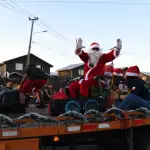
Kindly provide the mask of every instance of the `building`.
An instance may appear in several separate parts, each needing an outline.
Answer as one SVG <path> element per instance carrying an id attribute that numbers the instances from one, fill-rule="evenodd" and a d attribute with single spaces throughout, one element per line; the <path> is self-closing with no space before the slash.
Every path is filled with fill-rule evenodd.
<path id="1" fill-rule="evenodd" d="M 58 73 L 56 72 L 50 72 L 50 78 L 48 80 L 51 85 L 53 85 L 53 87 L 55 90 L 59 90 L 60 86 L 61 88 L 60 83 L 60 79 L 59 81 Z"/>
<path id="2" fill-rule="evenodd" d="M 142 72 L 141 74 L 141 78 L 145 81 L 146 81 L 147 84 L 150 89 L 150 72 Z"/>
<path id="3" fill-rule="evenodd" d="M 75 78 L 83 75 L 84 73 L 84 68 L 83 70 L 84 66 L 84 65 L 83 63 L 79 63 L 77 64 L 72 64 L 57 70 L 58 74 L 58 76 L 57 80 L 59 84 L 58 86 L 60 87 L 58 88 L 62 87 L 66 87 L 69 83 L 70 79 L 74 79 Z"/>
<path id="4" fill-rule="evenodd" d="M 9 74 L 9 78 L 11 78 L 11 79 L 19 82 L 22 78 L 26 67 L 27 57 L 27 55 L 22 55 L 24 56 L 19 56 L 19 57 L 8 60 L 1 63 L 0 64 L 0 71 L 2 75 L 2 76 L 8 72 Z M 46 73 L 49 75 L 50 75 L 50 69 L 54 66 L 50 64 L 42 59 L 31 53 L 30 56 L 30 64 L 34 64 L 35 65 L 39 68 L 40 68 Z"/>
<path id="5" fill-rule="evenodd" d="M 59 77 L 62 78 L 66 78 L 71 79 L 84 75 L 84 64 L 83 63 L 79 63 L 77 64 L 72 64 L 57 70 L 58 74 Z"/>

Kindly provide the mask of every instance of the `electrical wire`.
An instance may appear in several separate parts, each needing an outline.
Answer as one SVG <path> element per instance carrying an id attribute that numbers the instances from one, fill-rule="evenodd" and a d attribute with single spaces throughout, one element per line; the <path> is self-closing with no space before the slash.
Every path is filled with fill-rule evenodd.
<path id="1" fill-rule="evenodd" d="M 150 3 L 150 2 L 142 2 L 144 1 L 138 2 L 127 2 L 113 1 L 73 1 L 65 0 L 59 1 L 61 0 L 54 0 L 56 1 L 52 0 L 34 0 L 36 1 L 32 0 L 25 0 L 27 1 L 22 0 L 22 1 L 21 0 L 17 0 L 17 2 L 21 2 L 31 3 L 65 3 L 72 4 L 70 3 L 75 4 L 75 3 L 80 4 L 106 4 L 121 5 L 149 5 Z"/>
<path id="2" fill-rule="evenodd" d="M 2 3 L 0 3 L 0 5 L 16 13 L 23 16 L 27 16 L 14 10 L 8 7 Z"/>
<path id="3" fill-rule="evenodd" d="M 74 45 L 75 43 L 71 41 L 65 37 L 57 31 L 53 29 L 47 24 L 42 20 L 39 20 L 41 24 L 47 28 L 51 31 L 54 32 L 55 36 L 56 35 L 66 42 Z"/>
<path id="4" fill-rule="evenodd" d="M 38 17 L 34 15 L 27 11 L 21 7 L 16 3 L 12 0 L 9 0 L 17 7 L 19 7 L 17 8 L 21 10 L 19 11 L 21 11 L 27 15 L 29 16 L 36 17 Z"/>
<path id="5" fill-rule="evenodd" d="M 4 0 L 2 0 L 2 1 L 13 9 L 14 9 L 20 13 L 24 13 L 21 11 L 19 11 L 21 10 L 17 8 L 6 1 Z"/>
<path id="6" fill-rule="evenodd" d="M 41 43 L 34 42 L 33 40 L 33 43 L 45 49 L 49 50 L 58 54 L 59 53 L 61 55 L 69 57 L 71 59 L 77 59 L 77 58 L 72 56 L 65 53 L 61 53 L 57 51 L 54 51 L 50 48 L 40 44 Z M 79 59 L 78 58 L 78 60 L 79 60 Z"/>
<path id="7" fill-rule="evenodd" d="M 75 45 L 75 43 L 69 40 L 57 31 L 53 29 L 47 24 L 42 20 L 38 20 L 40 21 L 40 24 L 36 22 L 35 23 L 43 29 L 45 30 L 45 28 L 49 29 L 48 33 L 54 37 L 58 38 L 64 41 L 65 42 L 69 43 L 70 44 Z M 9 1 L 11 2 L 16 6 L 13 6 L 9 3 L 3 0 L 1 0 L 13 8 L 8 7 L 2 3 L 0 3 L 0 5 L 20 15 L 25 16 L 36 16 L 31 13 L 27 11 L 20 6 L 12 0 Z M 132 55 L 132 56 L 137 54 L 135 54 L 126 52 L 123 52 L 123 54 Z M 138 56 L 143 57 L 147 57 L 149 58 L 150 56 L 144 55 L 136 55 Z M 16 8 L 17 6 L 18 8 L 18 9 Z M 53 1 L 48 1 L 51 2 Z M 57 0 L 56 2 L 58 2 Z M 64 0 L 63 2 L 65 2 Z M 107 51 L 106 49 L 105 51 Z M 64 53 L 63 55 L 65 55 Z"/>
<path id="8" fill-rule="evenodd" d="M 73 44 L 73 42 L 72 42 L 65 37 L 57 31 L 53 29 L 47 24 L 42 20 L 40 18 L 39 21 L 43 26 L 47 28 L 51 31 L 52 31 L 51 33 L 50 31 L 49 33 L 54 36 L 55 33 L 55 35 L 56 35 L 60 38 L 64 40 L 66 42 Z M 16 3 L 12 0 L 9 0 L 20 9 L 21 9 L 21 11 L 27 15 L 34 17 L 36 16 L 31 13 L 27 11 L 21 7 Z M 53 32 L 54 32 L 54 34 L 52 33 Z M 39 25 L 39 24 L 38 23 L 38 25 Z"/>
<path id="9" fill-rule="evenodd" d="M 60 33 L 57 31 L 53 29 L 47 24 L 46 25 L 45 21 L 39 19 L 40 24 L 36 22 L 35 23 L 39 26 L 45 30 L 46 27 L 48 29 L 49 29 L 48 33 L 53 36 L 53 37 L 58 38 L 61 40 L 62 40 L 66 43 L 72 44 L 73 45 L 74 43 L 65 37 Z M 27 11 L 20 6 L 15 2 L 12 0 L 9 1 L 11 2 L 16 6 L 14 6 L 7 2 L 3 0 L 2 1 L 8 5 L 14 9 L 12 9 L 3 4 L 4 8 L 5 6 L 6 8 L 11 10 L 19 14 L 22 14 L 24 16 L 29 16 L 27 17 L 32 16 L 32 17 L 35 16 L 34 17 L 37 15 L 33 15 L 33 14 Z M 43 28 L 44 26 L 45 28 Z M 17 7 L 19 8 L 16 8 Z M 18 11 L 20 12 L 17 12 Z"/>

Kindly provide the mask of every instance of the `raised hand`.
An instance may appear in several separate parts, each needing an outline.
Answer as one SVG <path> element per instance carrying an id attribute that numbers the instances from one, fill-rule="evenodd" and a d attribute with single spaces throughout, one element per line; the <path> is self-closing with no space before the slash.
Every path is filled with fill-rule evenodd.
<path id="1" fill-rule="evenodd" d="M 122 48 L 122 40 L 121 39 L 117 39 L 117 43 L 116 48 L 120 51 Z"/>
<path id="2" fill-rule="evenodd" d="M 79 39 L 76 39 L 76 47 L 77 51 L 79 49 L 86 48 L 82 45 L 83 41 L 81 38 L 77 38 Z"/>

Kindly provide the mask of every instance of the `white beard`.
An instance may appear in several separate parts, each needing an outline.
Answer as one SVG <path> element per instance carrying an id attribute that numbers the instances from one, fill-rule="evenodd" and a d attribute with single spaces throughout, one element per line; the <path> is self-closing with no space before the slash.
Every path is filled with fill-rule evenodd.
<path id="1" fill-rule="evenodd" d="M 87 54 L 89 55 L 88 65 L 92 64 L 94 68 L 96 66 L 99 61 L 101 56 L 102 56 L 102 54 L 101 50 L 97 51 L 95 51 L 89 50 L 91 51 Z"/>

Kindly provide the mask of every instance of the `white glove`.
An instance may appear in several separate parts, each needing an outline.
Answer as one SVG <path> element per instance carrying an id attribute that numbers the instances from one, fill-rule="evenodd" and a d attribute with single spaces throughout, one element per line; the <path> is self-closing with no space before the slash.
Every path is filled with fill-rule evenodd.
<path id="1" fill-rule="evenodd" d="M 81 38 L 77 38 L 79 39 L 76 39 L 76 49 L 78 50 L 86 47 L 82 45 L 83 41 Z"/>
<path id="2" fill-rule="evenodd" d="M 119 51 L 122 49 L 122 40 L 121 39 L 117 39 L 117 44 L 115 48 Z"/>

